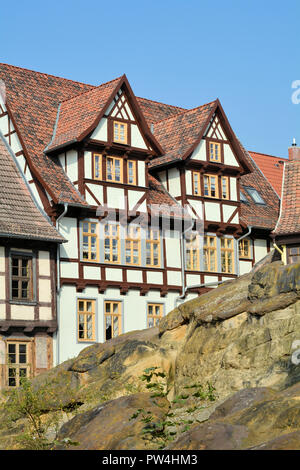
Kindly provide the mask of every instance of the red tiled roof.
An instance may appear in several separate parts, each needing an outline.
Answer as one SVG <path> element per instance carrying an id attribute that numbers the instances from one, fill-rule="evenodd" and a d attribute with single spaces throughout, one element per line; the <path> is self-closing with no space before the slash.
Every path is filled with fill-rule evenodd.
<path id="1" fill-rule="evenodd" d="M 241 145 L 245 156 L 251 169 L 251 173 L 241 176 L 241 189 L 247 200 L 247 204 L 242 202 L 241 205 L 241 221 L 245 223 L 247 226 L 251 226 L 263 228 L 271 230 L 275 227 L 278 218 L 280 201 L 278 196 L 268 180 L 262 173 L 249 153 Z M 255 189 L 259 192 L 266 204 L 265 205 L 257 204 L 255 203 L 245 189 L 245 187 L 251 187 Z"/>
<path id="2" fill-rule="evenodd" d="M 155 136 L 161 143 L 166 152 L 164 156 L 153 159 L 149 165 L 150 169 L 173 161 L 181 160 L 189 149 L 190 149 L 206 126 L 209 115 L 216 106 L 217 102 L 214 101 L 190 110 L 184 111 L 169 118 L 155 123 L 153 132 Z"/>
<path id="3" fill-rule="evenodd" d="M 268 180 L 278 195 L 281 196 L 282 182 L 283 169 L 283 165 L 286 159 L 281 158 L 260 153 L 249 151 L 250 154 L 253 159 L 264 175 Z"/>
<path id="4" fill-rule="evenodd" d="M 47 146 L 47 151 L 59 147 L 68 143 L 81 140 L 81 135 L 97 126 L 95 123 L 101 111 L 120 82 L 121 77 L 82 93 L 62 102 L 59 107 L 57 123 L 51 143 Z"/>
<path id="5" fill-rule="evenodd" d="M 0 135 L 0 236 L 6 236 L 27 239 L 32 239 L 57 242 L 62 243 L 64 239 L 51 224 L 43 213 L 39 209 L 33 199 L 30 191 L 21 175 L 13 156 L 9 151 L 4 141 Z"/>
<path id="6" fill-rule="evenodd" d="M 39 175 L 46 190 L 56 201 L 87 205 L 64 172 L 57 158 L 50 158 L 43 153 L 52 136 L 57 114 L 58 105 L 62 101 L 80 93 L 94 88 L 93 86 L 13 66 L 5 64 L 0 64 L 0 79 L 4 80 L 6 88 L 7 104 L 12 114 L 26 152 L 31 161 L 31 168 L 35 174 Z"/>
<path id="7" fill-rule="evenodd" d="M 300 234 L 300 161 L 293 161 L 287 160 L 284 165 L 284 167 L 282 197 L 280 215 L 278 222 L 273 233 L 277 235 Z"/>
<path id="8" fill-rule="evenodd" d="M 187 109 L 170 105 L 139 97 L 136 98 L 141 108 L 147 122 L 149 126 L 154 123 L 173 116 L 182 112 Z"/>

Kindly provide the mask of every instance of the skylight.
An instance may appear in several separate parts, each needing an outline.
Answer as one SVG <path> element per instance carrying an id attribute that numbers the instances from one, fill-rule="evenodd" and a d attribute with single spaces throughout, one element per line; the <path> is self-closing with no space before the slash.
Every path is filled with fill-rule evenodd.
<path id="1" fill-rule="evenodd" d="M 248 200 L 245 195 L 241 190 L 240 193 L 240 201 L 244 203 L 248 204 Z"/>
<path id="2" fill-rule="evenodd" d="M 260 204 L 264 205 L 266 204 L 264 200 L 260 194 L 255 188 L 249 187 L 245 187 L 246 190 L 252 199 L 256 204 Z"/>

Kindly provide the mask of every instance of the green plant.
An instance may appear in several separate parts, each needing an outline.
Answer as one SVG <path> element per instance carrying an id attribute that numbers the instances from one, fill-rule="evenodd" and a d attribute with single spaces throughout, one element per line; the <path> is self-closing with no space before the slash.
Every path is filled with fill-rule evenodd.
<path id="1" fill-rule="evenodd" d="M 163 372 L 156 371 L 160 368 L 156 367 L 152 367 L 145 369 L 143 375 L 139 377 L 141 381 L 146 382 L 146 387 L 148 390 L 152 390 L 153 392 L 151 396 L 154 397 L 165 396 L 166 394 L 166 387 L 167 389 L 166 380 L 166 374 Z M 161 379 L 163 380 L 158 380 Z"/>
<path id="2" fill-rule="evenodd" d="M 14 427 L 18 421 L 22 424 L 22 432 L 15 438 L 20 448 L 31 450 L 42 450 L 51 449 L 60 442 L 57 439 L 59 427 L 64 409 L 63 405 L 56 403 L 58 410 L 50 412 L 46 407 L 47 400 L 52 393 L 51 389 L 47 383 L 37 389 L 35 389 L 30 381 L 26 378 L 21 379 L 20 387 L 7 392 L 7 401 L 5 405 L 6 414 L 5 419 L 6 425 L 10 428 Z M 66 445 L 76 445 L 76 443 L 63 442 Z M 53 434 L 52 438 L 48 438 L 49 430 Z M 74 399 L 73 409 L 77 408 Z"/>

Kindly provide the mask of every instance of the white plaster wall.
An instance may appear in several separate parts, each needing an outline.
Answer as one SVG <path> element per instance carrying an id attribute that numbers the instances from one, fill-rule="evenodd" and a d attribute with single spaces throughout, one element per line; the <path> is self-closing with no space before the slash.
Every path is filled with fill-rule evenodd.
<path id="1" fill-rule="evenodd" d="M 122 282 L 122 269 L 114 268 L 106 268 L 105 271 L 107 280 L 118 281 Z"/>
<path id="2" fill-rule="evenodd" d="M 147 149 L 147 145 L 146 145 L 144 140 L 137 125 L 133 124 L 131 124 L 131 146 L 134 147 L 138 148 Z"/>
<path id="3" fill-rule="evenodd" d="M 187 285 L 197 285 L 201 283 L 201 279 L 200 275 L 192 274 L 187 274 L 186 279 Z"/>
<path id="4" fill-rule="evenodd" d="M 77 151 L 73 150 L 71 150 L 66 153 L 67 169 L 67 174 L 71 181 L 77 181 L 78 179 L 78 156 Z"/>
<path id="5" fill-rule="evenodd" d="M 236 209 L 236 207 L 235 206 L 231 206 L 229 205 L 223 204 L 223 221 L 226 222 L 227 222 L 233 213 Z"/>
<path id="6" fill-rule="evenodd" d="M 182 285 L 182 281 L 181 272 L 179 271 L 172 271 L 168 270 L 167 273 L 167 281 L 168 285 L 173 285 L 180 286 Z"/>
<path id="7" fill-rule="evenodd" d="M 59 334 L 54 336 L 54 359 L 57 364 L 57 356 L 56 345 L 58 340 L 60 348 L 60 362 L 76 356 L 80 351 L 93 343 L 91 342 L 77 342 L 77 298 L 95 299 L 96 303 L 96 338 L 97 342 L 104 342 L 104 300 L 114 300 L 122 302 L 122 323 L 123 333 L 130 331 L 147 328 L 147 303 L 158 303 L 163 305 L 164 315 L 174 309 L 175 301 L 179 294 L 175 292 L 170 292 L 167 297 L 162 298 L 158 290 L 150 290 L 145 296 L 141 296 L 138 289 L 130 289 L 126 295 L 121 295 L 118 288 L 108 288 L 104 294 L 99 294 L 97 287 L 87 287 L 82 293 L 76 293 L 76 286 L 62 286 L 59 302 L 60 307 L 59 324 Z M 197 297 L 197 294 L 187 294 L 185 301 L 187 301 Z M 177 305 L 181 304 L 178 301 Z"/>
<path id="8" fill-rule="evenodd" d="M 175 238 L 165 238 L 166 250 L 166 266 L 171 267 L 180 268 L 181 266 L 181 247 L 180 240 Z"/>
<path id="9" fill-rule="evenodd" d="M 103 186 L 90 183 L 86 183 L 86 186 L 89 188 L 101 205 L 103 205 Z M 97 205 L 96 201 L 95 200 L 90 194 L 88 191 L 86 191 L 85 196 L 86 199 L 88 203 L 93 205 Z"/>
<path id="10" fill-rule="evenodd" d="M 252 267 L 252 262 L 249 261 L 239 260 L 240 275 L 246 274 L 247 273 L 251 271 Z"/>
<path id="11" fill-rule="evenodd" d="M 108 207 L 112 208 L 125 209 L 125 201 L 124 190 L 120 188 L 107 187 L 107 201 Z"/>
<path id="12" fill-rule="evenodd" d="M 186 170 L 185 173 L 186 190 L 186 194 L 191 194 L 193 193 L 192 186 L 192 171 L 190 170 Z"/>
<path id="13" fill-rule="evenodd" d="M 137 283 L 142 283 L 143 281 L 142 271 L 134 270 L 129 270 L 128 268 L 127 273 L 127 280 L 128 282 Z"/>
<path id="14" fill-rule="evenodd" d="M 163 274 L 160 272 L 151 271 L 147 271 L 147 283 L 154 284 L 163 284 Z"/>
<path id="15" fill-rule="evenodd" d="M 176 168 L 172 168 L 168 170 L 168 174 L 169 190 L 170 194 L 174 197 L 180 196 L 181 195 L 180 178 L 180 174 L 178 169 Z"/>
<path id="16" fill-rule="evenodd" d="M 205 277 L 204 275 L 204 282 L 207 283 L 218 282 L 218 277 L 216 276 L 210 276 L 206 275 Z M 217 285 L 215 286 L 210 286 L 214 288 L 218 286 Z"/>
<path id="17" fill-rule="evenodd" d="M 236 201 L 238 200 L 237 195 L 237 179 L 232 177 L 230 177 L 230 199 L 234 201 Z"/>
<path id="18" fill-rule="evenodd" d="M 11 135 L 11 147 L 14 153 L 16 153 L 22 150 L 22 146 L 16 133 L 15 133 Z"/>
<path id="19" fill-rule="evenodd" d="M 39 274 L 43 276 L 50 276 L 50 253 L 46 251 L 39 251 Z"/>
<path id="20" fill-rule="evenodd" d="M 12 304 L 11 307 L 11 318 L 14 320 L 34 320 L 34 306 L 20 305 Z"/>
<path id="21" fill-rule="evenodd" d="M 83 269 L 83 274 L 85 279 L 98 280 L 102 279 L 101 278 L 101 271 L 100 267 L 94 266 L 84 266 Z"/>
<path id="22" fill-rule="evenodd" d="M 230 145 L 225 143 L 223 144 L 224 152 L 224 164 L 234 166 L 239 166 L 238 162 L 231 149 Z"/>
<path id="23" fill-rule="evenodd" d="M 267 255 L 267 241 L 263 239 L 257 239 L 255 240 L 254 241 L 254 249 L 255 263 L 256 263 L 261 259 Z"/>
<path id="24" fill-rule="evenodd" d="M 84 154 L 84 176 L 85 178 L 92 179 L 92 155 L 90 151 L 85 151 Z"/>
<path id="25" fill-rule="evenodd" d="M 220 207 L 219 203 L 210 202 L 206 202 L 204 203 L 205 207 L 205 216 L 206 220 L 211 221 L 221 221 L 220 208 Z"/>
<path id="26" fill-rule="evenodd" d="M 159 178 L 164 187 L 167 189 L 167 179 L 166 181 L 167 175 L 166 177 L 167 173 L 165 169 L 164 171 L 159 172 L 158 175 Z"/>
<path id="27" fill-rule="evenodd" d="M 47 320 L 51 320 L 52 318 L 52 312 L 50 307 L 40 307 L 39 312 L 40 320 L 46 321 Z"/>
<path id="28" fill-rule="evenodd" d="M 145 187 L 146 186 L 145 179 L 145 162 L 143 161 L 138 161 L 138 185 L 141 186 Z"/>
<path id="29" fill-rule="evenodd" d="M 101 141 L 107 141 L 108 138 L 107 133 L 107 117 L 106 119 L 105 117 L 101 119 L 98 125 L 92 134 L 91 137 L 93 139 Z"/>
<path id="30" fill-rule="evenodd" d="M 203 139 L 202 139 L 197 146 L 191 156 L 192 160 L 193 159 L 204 161 L 206 160 L 206 141 Z"/>
<path id="31" fill-rule="evenodd" d="M 79 278 L 78 263 L 73 262 L 69 262 L 61 261 L 60 264 L 60 274 L 62 278 Z"/>
<path id="32" fill-rule="evenodd" d="M 0 272 L 4 272 L 5 270 L 5 248 L 1 246 L 0 247 Z"/>
<path id="33" fill-rule="evenodd" d="M 60 257 L 78 258 L 78 253 L 77 230 L 77 218 L 63 217 L 59 223 L 59 230 L 63 237 L 68 241 L 60 245 Z"/>
<path id="34" fill-rule="evenodd" d="M 192 206 L 196 213 L 199 219 L 202 220 L 203 218 L 203 205 L 202 201 L 188 199 L 188 203 Z"/>
<path id="35" fill-rule="evenodd" d="M 128 204 L 129 210 L 132 210 L 139 200 L 143 197 L 145 193 L 141 191 L 128 190 Z M 140 208 L 136 209 L 139 210 L 139 209 Z"/>
<path id="36" fill-rule="evenodd" d="M 51 297 L 51 281 L 47 279 L 39 279 L 39 298 L 41 302 L 51 302 L 52 298 Z"/>

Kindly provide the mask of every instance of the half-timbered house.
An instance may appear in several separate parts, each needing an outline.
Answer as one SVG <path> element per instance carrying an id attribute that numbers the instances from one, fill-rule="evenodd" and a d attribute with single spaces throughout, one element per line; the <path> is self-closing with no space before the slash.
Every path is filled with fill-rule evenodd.
<path id="1" fill-rule="evenodd" d="M 16 157 L 0 131 L 0 388 L 5 386 L 14 387 L 19 385 L 22 377 L 30 377 L 53 366 L 53 335 L 57 329 L 56 306 L 56 273 L 57 245 L 64 241 L 51 223 L 46 215 L 37 205 L 26 182 L 21 173 Z"/>
<path id="2" fill-rule="evenodd" d="M 67 243 L 61 244 L 57 280 L 59 329 L 55 335 L 55 362 L 60 362 L 76 354 L 84 347 L 96 341 L 102 342 L 123 332 L 153 326 L 180 301 L 190 299 L 223 282 L 246 272 L 271 249 L 270 233 L 274 228 L 278 217 L 279 197 L 252 158 L 235 136 L 219 100 L 188 110 L 134 96 L 126 75 L 99 86 L 92 86 L 3 64 L 0 68 L 2 83 L 2 97 L 0 127 L 12 152 L 20 163 L 24 175 L 35 196 Z M 149 225 L 152 218 L 157 221 Z"/>

